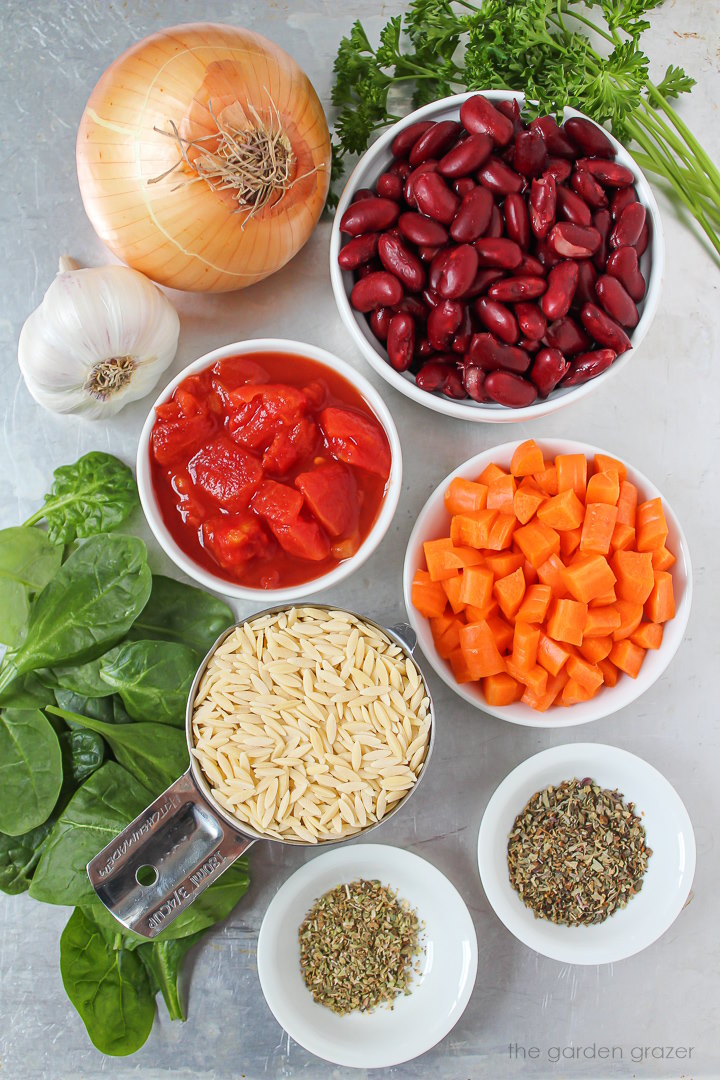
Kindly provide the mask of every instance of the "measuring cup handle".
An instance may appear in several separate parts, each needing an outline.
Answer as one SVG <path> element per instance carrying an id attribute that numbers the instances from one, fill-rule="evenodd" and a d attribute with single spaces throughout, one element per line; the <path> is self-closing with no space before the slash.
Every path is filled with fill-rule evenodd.
<path id="1" fill-rule="evenodd" d="M 153 938 L 174 920 L 197 896 L 223 873 L 255 841 L 234 830 L 214 814 L 195 784 L 189 769 L 87 864 L 88 877 L 98 897 L 110 913 L 126 928 L 148 938 Z"/>

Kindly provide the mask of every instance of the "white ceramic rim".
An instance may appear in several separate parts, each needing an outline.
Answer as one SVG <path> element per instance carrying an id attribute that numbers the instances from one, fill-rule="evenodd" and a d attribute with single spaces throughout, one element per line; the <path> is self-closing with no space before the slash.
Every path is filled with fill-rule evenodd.
<path id="1" fill-rule="evenodd" d="M 635 468 L 625 462 L 629 480 L 636 485 L 644 499 L 661 497 L 669 529 L 670 543 L 678 559 L 671 570 L 676 596 L 676 616 L 664 625 L 663 640 L 660 649 L 648 653 L 648 660 L 656 659 L 657 670 L 648 675 L 647 660 L 635 680 L 623 675 L 614 688 L 602 688 L 593 699 L 569 707 L 551 706 L 544 714 L 518 702 L 502 707 L 491 706 L 486 703 L 477 684 L 457 684 L 448 663 L 439 656 L 432 639 L 429 622 L 414 609 L 411 598 L 412 581 L 424 540 L 436 538 L 427 533 L 426 519 L 442 500 L 447 486 L 455 477 L 474 478 L 492 461 L 508 467 L 514 450 L 524 439 L 490 448 L 468 459 L 440 482 L 428 498 L 418 516 L 407 545 L 403 571 L 403 593 L 409 621 L 416 633 L 421 651 L 437 675 L 466 702 L 485 713 L 515 724 L 537 728 L 568 728 L 606 717 L 632 703 L 662 675 L 682 642 L 690 613 L 693 589 L 692 570 L 689 548 L 679 520 L 667 500 L 652 482 Z M 590 444 L 572 440 L 537 437 L 537 442 L 546 458 L 561 453 L 582 453 L 591 458 L 596 454 L 604 454 L 623 461 L 617 454 Z"/>
<path id="2" fill-rule="evenodd" d="M 666 932 L 683 909 L 691 889 L 696 863 L 696 848 L 693 826 L 685 805 L 672 785 L 660 772 L 643 759 L 619 747 L 597 743 L 575 743 L 552 747 L 525 760 L 509 773 L 493 793 L 484 812 L 478 835 L 478 866 L 483 887 L 490 905 L 506 928 L 525 945 L 550 958 L 564 963 L 590 965 L 618 962 L 645 949 Z M 620 939 L 627 926 L 623 919 L 643 896 L 643 890 L 601 925 L 588 927 L 560 927 L 538 919 L 528 924 L 529 910 L 512 888 L 507 873 L 506 857 L 502 861 L 504 877 L 496 872 L 498 844 L 505 850 L 512 822 L 535 792 L 552 783 L 587 775 L 595 779 L 586 759 L 593 756 L 602 759 L 599 769 L 603 771 L 610 766 L 632 771 L 660 790 L 664 804 L 676 830 L 674 835 L 683 858 L 683 865 L 672 900 L 668 904 L 664 918 L 634 917 L 634 931 L 623 940 L 600 941 L 598 937 Z M 620 789 L 626 802 L 636 800 L 634 792 L 619 779 Z M 657 839 L 651 839 L 649 818 L 645 817 L 649 846 L 658 853 Z M 646 875 L 647 881 L 654 868 L 651 855 Z M 507 812 L 508 800 L 515 807 L 512 819 Z M 546 932 L 550 928 L 555 941 L 549 945 Z M 599 783 L 610 787 L 610 780 L 597 778 Z M 637 802 L 637 812 L 642 816 L 645 808 Z"/>
<path id="3" fill-rule="evenodd" d="M 380 394 L 365 377 L 347 362 L 319 347 L 291 339 L 257 338 L 229 344 L 206 353 L 179 372 L 157 397 L 150 409 L 139 438 L 136 469 L 141 504 L 151 531 L 166 554 L 183 572 L 204 586 L 218 593 L 238 599 L 262 602 L 263 606 L 294 601 L 313 594 L 342 581 L 360 567 L 378 547 L 392 521 L 400 495 L 402 482 L 402 452 L 398 432 L 391 414 Z M 287 588 L 263 589 L 246 586 L 229 581 L 204 569 L 180 548 L 165 525 L 156 503 L 150 474 L 149 443 L 157 406 L 168 400 L 176 388 L 188 375 L 196 373 L 229 356 L 245 355 L 263 351 L 283 353 L 308 358 L 344 377 L 363 397 L 385 430 L 391 450 L 391 469 L 380 511 L 370 531 L 356 553 L 325 574 L 302 584 Z"/>
<path id="4" fill-rule="evenodd" d="M 639 323 L 629 335 L 634 347 L 624 353 L 604 372 L 594 379 L 519 409 L 511 409 L 496 405 L 485 405 L 468 400 L 453 401 L 437 393 L 429 393 L 418 388 L 412 377 L 395 371 L 373 336 L 363 315 L 354 312 L 349 303 L 350 272 L 341 270 L 337 260 L 341 245 L 340 221 L 356 190 L 375 180 L 382 170 L 376 164 L 380 158 L 390 162 L 390 144 L 400 131 L 419 120 L 432 119 L 445 112 L 456 112 L 464 101 L 481 91 L 490 101 L 525 100 L 525 94 L 511 91 L 487 90 L 449 96 L 415 110 L 381 135 L 359 160 L 348 180 L 338 204 L 332 227 L 330 246 L 330 274 L 333 291 L 341 319 L 364 358 L 383 379 L 404 395 L 431 410 L 457 418 L 476 422 L 511 423 L 534 419 L 551 414 L 571 403 L 580 400 L 607 382 L 626 366 L 644 339 L 654 318 L 660 299 L 665 258 L 664 232 L 658 204 L 646 177 L 629 153 L 608 130 L 601 128 L 615 148 L 618 161 L 633 171 L 639 200 L 649 212 L 651 220 L 651 238 L 648 252 L 643 258 L 648 261 L 647 288 Z M 564 111 L 565 119 L 574 116 L 592 119 L 568 106 Z"/>
<path id="5" fill-rule="evenodd" d="M 267 908 L 260 930 L 257 947 L 258 974 L 265 999 L 276 1020 L 295 1041 L 318 1057 L 341 1066 L 368 1069 L 388 1068 L 413 1059 L 428 1051 L 445 1037 L 459 1021 L 472 995 L 476 979 L 478 959 L 477 938 L 472 918 L 461 894 L 443 873 L 429 861 L 409 851 L 388 845 L 374 844 L 356 844 L 321 854 L 307 862 L 282 884 Z M 445 1015 L 440 1016 L 437 1024 L 429 1027 L 416 1025 L 409 1039 L 403 1041 L 395 1040 L 392 1049 L 384 1049 L 368 1037 L 358 1054 L 347 1044 L 341 1051 L 313 1027 L 300 1020 L 274 986 L 283 975 L 278 972 L 273 950 L 278 925 L 284 925 L 299 894 L 307 891 L 314 899 L 338 883 L 364 877 L 378 878 L 394 888 L 411 903 L 423 921 L 423 896 L 406 894 L 400 879 L 404 870 L 417 878 L 424 879 L 448 907 L 452 906 L 452 918 L 444 924 L 447 931 L 469 947 L 469 955 L 464 955 L 459 977 L 461 984 L 460 991 Z M 399 1018 L 412 1003 L 412 995 L 403 999 L 392 1013 L 386 1012 L 387 1017 Z M 352 1014 L 357 1022 L 372 1021 L 373 1014 L 367 1017 Z M 332 871 L 332 884 L 328 884 L 328 871 Z M 438 1002 L 438 1012 L 443 1013 L 443 1003 Z M 311 905 L 312 899 L 305 909 L 302 918 Z M 325 1012 L 324 1006 L 312 1006 Z"/>

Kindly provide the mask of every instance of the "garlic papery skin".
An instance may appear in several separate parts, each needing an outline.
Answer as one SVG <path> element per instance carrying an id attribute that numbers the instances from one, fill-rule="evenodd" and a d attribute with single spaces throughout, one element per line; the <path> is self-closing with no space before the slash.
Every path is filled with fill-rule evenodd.
<path id="1" fill-rule="evenodd" d="M 40 405 L 56 413 L 74 413 L 93 420 L 113 416 L 128 403 L 146 396 L 175 357 L 180 327 L 178 313 L 167 298 L 145 275 L 128 267 L 112 265 L 97 268 L 63 269 L 73 262 L 61 258 L 60 269 L 40 305 L 27 319 L 19 336 L 18 363 L 29 392 Z"/>

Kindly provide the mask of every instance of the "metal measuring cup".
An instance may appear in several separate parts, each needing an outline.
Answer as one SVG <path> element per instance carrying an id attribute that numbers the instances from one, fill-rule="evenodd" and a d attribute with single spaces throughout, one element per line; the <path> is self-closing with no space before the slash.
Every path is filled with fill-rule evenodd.
<path id="1" fill-rule="evenodd" d="M 351 836 L 312 842 L 266 836 L 236 818 L 216 801 L 194 755 L 189 753 L 189 769 L 164 792 L 87 864 L 87 873 L 96 894 L 108 911 L 127 929 L 150 939 L 155 937 L 258 840 L 313 848 L 341 843 L 368 832 L 387 821 L 408 801 L 423 779 L 434 743 L 435 722 L 432 698 L 425 678 L 414 659 L 416 636 L 409 624 L 399 624 L 387 629 L 367 617 L 347 612 L 390 637 L 417 666 L 429 701 L 430 726 L 427 751 L 421 771 L 415 783 L 378 822 L 370 823 Z M 192 718 L 197 687 L 214 652 L 236 626 L 222 633 L 201 663 L 190 690 L 186 713 L 186 738 L 189 752 L 193 745 Z M 287 604 L 262 610 L 238 625 L 291 609 Z M 311 605 L 318 610 L 326 605 Z"/>

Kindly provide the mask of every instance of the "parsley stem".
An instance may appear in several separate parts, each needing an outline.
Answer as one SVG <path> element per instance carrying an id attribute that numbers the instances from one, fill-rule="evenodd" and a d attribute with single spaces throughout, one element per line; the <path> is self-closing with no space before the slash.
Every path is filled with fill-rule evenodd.
<path id="1" fill-rule="evenodd" d="M 672 147 L 676 153 L 687 164 L 688 168 L 697 173 L 699 177 L 709 183 L 711 188 L 716 194 L 716 198 L 720 201 L 720 173 L 717 178 L 706 173 L 698 164 L 697 158 L 687 144 L 682 142 L 675 133 L 665 122 L 655 109 L 642 98 L 642 103 L 646 114 L 645 119 L 650 125 L 654 131 L 659 141 L 663 140 Z"/>
<path id="2" fill-rule="evenodd" d="M 656 86 L 648 79 L 647 84 L 648 92 L 651 98 L 656 101 L 690 148 L 715 186 L 720 192 L 720 172 L 717 167 L 693 134 Z"/>
<path id="3" fill-rule="evenodd" d="M 574 10 L 571 10 L 567 0 L 562 0 L 561 5 L 563 12 L 579 22 L 585 25 L 600 36 L 612 44 L 617 44 L 616 39 L 609 33 L 605 31 L 591 20 Z M 565 29 L 564 25 L 561 23 L 563 29 Z"/>

